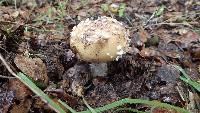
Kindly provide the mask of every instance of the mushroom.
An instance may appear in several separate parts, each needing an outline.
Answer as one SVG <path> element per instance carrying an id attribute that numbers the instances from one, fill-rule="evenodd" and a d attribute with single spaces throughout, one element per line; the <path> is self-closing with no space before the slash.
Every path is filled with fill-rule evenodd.
<path id="1" fill-rule="evenodd" d="M 110 17 L 102 16 L 104 17 L 100 17 L 96 20 L 94 20 L 86 19 L 85 21 L 81 21 L 77 26 L 73 27 L 71 34 L 70 43 L 71 48 L 75 50 L 77 53 L 79 57 L 79 59 L 90 62 L 96 62 L 95 66 L 99 63 L 103 63 L 111 61 L 118 60 L 127 50 L 130 42 L 128 36 L 129 36 L 129 32 L 128 31 L 122 23 Z M 102 67 L 102 64 L 99 66 Z"/>

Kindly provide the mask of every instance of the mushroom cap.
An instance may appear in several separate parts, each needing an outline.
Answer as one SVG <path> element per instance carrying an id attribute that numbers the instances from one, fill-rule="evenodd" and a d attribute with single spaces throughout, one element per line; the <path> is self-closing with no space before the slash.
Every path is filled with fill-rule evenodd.
<path id="1" fill-rule="evenodd" d="M 128 39 L 129 34 L 128 31 L 123 24 L 112 18 L 103 16 L 95 20 L 86 19 L 85 21 L 81 21 L 77 26 L 73 27 L 73 29 L 71 33 L 70 44 L 71 48 L 75 50 L 78 54 L 81 60 L 93 62 L 106 62 L 116 60 L 122 56 L 122 54 L 126 53 L 127 48 L 129 45 L 129 37 Z"/>

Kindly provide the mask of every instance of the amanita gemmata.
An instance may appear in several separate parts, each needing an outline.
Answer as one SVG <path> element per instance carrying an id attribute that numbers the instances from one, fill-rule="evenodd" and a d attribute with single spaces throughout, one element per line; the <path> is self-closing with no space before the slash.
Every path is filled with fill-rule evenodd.
<path id="1" fill-rule="evenodd" d="M 110 61 L 117 60 L 126 52 L 129 45 L 129 37 L 128 39 L 129 34 L 128 31 L 123 24 L 115 19 L 108 17 L 102 16 L 104 17 L 100 17 L 96 20 L 94 20 L 86 19 L 85 21 L 81 21 L 77 26 L 73 27 L 73 29 L 71 33 L 70 44 L 71 48 L 75 50 L 77 53 L 79 57 L 79 59 L 90 62 L 95 63 L 95 67 L 98 63 L 104 63 Z"/>

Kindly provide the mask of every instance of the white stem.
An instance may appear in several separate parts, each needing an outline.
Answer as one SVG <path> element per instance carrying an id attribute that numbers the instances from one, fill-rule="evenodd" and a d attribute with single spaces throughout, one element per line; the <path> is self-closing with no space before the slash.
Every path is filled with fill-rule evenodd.
<path id="1" fill-rule="evenodd" d="M 92 75 L 93 76 L 106 76 L 107 74 L 108 68 L 107 67 L 107 63 L 93 63 L 89 65 L 91 66 L 90 67 Z"/>

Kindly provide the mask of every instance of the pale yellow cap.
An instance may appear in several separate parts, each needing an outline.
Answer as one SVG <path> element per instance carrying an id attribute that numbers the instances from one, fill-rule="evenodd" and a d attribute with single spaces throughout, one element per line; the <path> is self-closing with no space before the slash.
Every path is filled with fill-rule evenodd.
<path id="1" fill-rule="evenodd" d="M 129 37 L 128 39 L 129 34 L 127 29 L 125 28 L 123 24 L 112 18 L 103 16 L 95 20 L 86 19 L 85 21 L 81 21 L 77 26 L 73 27 L 71 34 L 70 42 L 70 46 L 77 52 L 81 60 L 93 62 L 104 62 L 116 60 L 122 56 L 122 54 L 126 53 L 127 48 L 129 45 Z"/>

